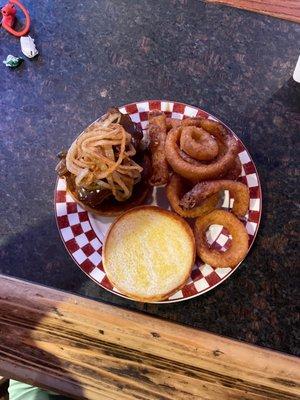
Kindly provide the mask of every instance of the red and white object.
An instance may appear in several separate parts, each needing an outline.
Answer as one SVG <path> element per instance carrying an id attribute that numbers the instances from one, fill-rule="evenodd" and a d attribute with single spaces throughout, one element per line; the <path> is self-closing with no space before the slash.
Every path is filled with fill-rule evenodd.
<path id="1" fill-rule="evenodd" d="M 114 219 L 109 217 L 102 217 L 96 216 L 82 209 L 66 191 L 66 186 L 64 178 L 59 178 L 56 185 L 55 194 L 55 211 L 59 232 L 67 250 L 77 265 L 92 279 L 103 288 L 121 297 L 126 297 L 118 292 L 110 283 L 103 269 L 101 251 L 106 231 Z M 249 251 L 257 234 L 261 216 L 262 204 L 261 188 L 256 168 L 245 146 L 229 128 L 225 126 L 228 131 L 235 137 L 239 145 L 239 155 L 242 165 L 242 173 L 239 180 L 249 187 L 250 195 L 249 209 L 243 221 L 249 235 Z M 168 299 L 157 303 L 168 303 L 186 300 L 200 295 L 214 288 L 230 276 L 241 263 L 234 268 L 218 268 L 214 269 L 197 258 L 190 278 L 185 287 L 174 294 Z M 144 131 L 148 124 L 148 110 L 159 109 L 166 112 L 167 116 L 179 119 L 187 117 L 201 116 L 216 120 L 218 119 L 206 112 L 198 108 L 181 103 L 170 101 L 157 101 L 151 100 L 126 105 L 120 108 L 121 113 L 128 113 L 133 121 L 140 124 Z M 231 240 L 227 233 L 221 226 L 212 225 L 208 233 L 208 240 L 216 250 L 225 250 L 229 245 Z M 154 189 L 152 204 L 165 208 L 170 209 L 168 202 L 165 196 L 165 188 Z M 229 209 L 233 201 L 225 191 L 222 208 Z"/>

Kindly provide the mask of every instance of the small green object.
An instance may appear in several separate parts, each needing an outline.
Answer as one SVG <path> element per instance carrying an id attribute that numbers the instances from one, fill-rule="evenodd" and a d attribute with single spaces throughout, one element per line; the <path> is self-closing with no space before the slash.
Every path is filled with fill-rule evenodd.
<path id="1" fill-rule="evenodd" d="M 12 55 L 8 55 L 6 59 L 3 62 L 7 67 L 14 68 L 18 67 L 23 61 L 23 58 L 19 57 L 16 57 Z"/>

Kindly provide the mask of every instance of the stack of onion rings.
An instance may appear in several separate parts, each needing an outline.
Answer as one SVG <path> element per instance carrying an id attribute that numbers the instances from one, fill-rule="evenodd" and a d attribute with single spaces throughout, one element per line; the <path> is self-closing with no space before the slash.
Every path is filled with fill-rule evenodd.
<path id="1" fill-rule="evenodd" d="M 182 122 L 181 126 L 173 128 L 170 130 L 166 139 L 165 148 L 166 159 L 176 173 L 193 182 L 198 182 L 202 180 L 218 178 L 223 175 L 233 167 L 237 156 L 238 150 L 237 142 L 225 129 L 222 125 L 217 122 L 203 119 L 201 118 L 188 118 Z M 184 157 L 179 146 L 182 134 L 184 136 L 186 131 L 190 132 L 190 126 L 200 127 L 214 137 L 219 149 L 217 156 L 209 162 L 201 160 L 198 160 L 185 152 Z M 205 143 L 203 143 L 203 150 L 204 152 L 208 150 Z M 199 151 L 200 142 L 198 148 Z"/>
<path id="2" fill-rule="evenodd" d="M 247 186 L 237 180 L 241 174 L 242 167 L 238 154 L 237 140 L 218 122 L 200 117 L 177 120 L 167 118 L 166 122 L 168 134 L 165 145 L 165 157 L 173 170 L 173 174 L 167 186 L 167 197 L 173 210 L 184 218 L 196 218 L 194 231 L 197 245 L 197 254 L 203 261 L 215 268 L 220 267 L 234 267 L 245 257 L 248 250 L 248 234 L 243 224 L 238 218 L 244 217 L 248 211 L 249 201 L 249 191 Z M 206 240 L 206 231 L 212 224 L 218 224 L 227 228 L 232 236 L 232 241 L 228 250 L 223 253 L 210 248 Z M 232 213 L 227 211 L 217 209 L 220 204 L 220 193 L 226 190 L 230 191 L 230 197 L 234 199 Z"/>

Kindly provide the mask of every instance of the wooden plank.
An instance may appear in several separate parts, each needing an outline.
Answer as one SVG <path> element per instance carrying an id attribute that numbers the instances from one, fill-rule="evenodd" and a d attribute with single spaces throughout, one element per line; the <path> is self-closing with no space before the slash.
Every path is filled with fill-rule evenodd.
<path id="1" fill-rule="evenodd" d="M 294 399 L 299 396 L 300 366 L 299 359 L 293 357 L 204 332 L 66 293 L 0 275 L 0 373 L 7 376 L 69 395 L 73 398 L 100 399 L 182 399 L 227 400 Z"/>
<path id="2" fill-rule="evenodd" d="M 284 19 L 300 23 L 300 0 L 205 0 L 209 3 L 215 3 L 222 4 L 238 8 L 265 14 Z"/>

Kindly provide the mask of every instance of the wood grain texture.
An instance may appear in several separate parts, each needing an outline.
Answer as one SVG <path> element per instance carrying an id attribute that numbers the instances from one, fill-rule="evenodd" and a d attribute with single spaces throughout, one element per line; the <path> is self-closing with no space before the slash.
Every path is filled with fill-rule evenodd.
<path id="1" fill-rule="evenodd" d="M 222 4 L 239 8 L 260 13 L 265 14 L 284 19 L 300 23 L 300 0 L 205 0 L 209 3 L 215 3 Z"/>
<path id="2" fill-rule="evenodd" d="M 299 359 L 204 332 L 90 300 L 8 277 L 0 276 L 0 372 L 4 375 L 69 395 L 74 398 L 97 399 L 186 399 L 224 400 L 294 399 L 299 396 L 300 366 Z"/>

